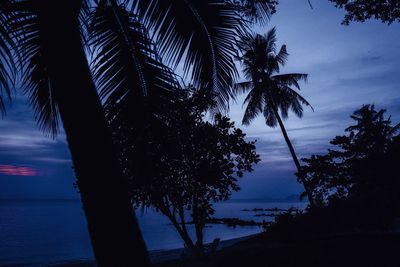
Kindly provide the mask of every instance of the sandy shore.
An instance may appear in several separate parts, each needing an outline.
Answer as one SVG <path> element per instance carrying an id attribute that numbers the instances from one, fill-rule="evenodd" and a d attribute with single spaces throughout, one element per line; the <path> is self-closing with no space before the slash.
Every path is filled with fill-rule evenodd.
<path id="1" fill-rule="evenodd" d="M 165 250 L 155 250 L 149 251 L 150 258 L 153 263 L 157 263 L 179 259 L 181 256 L 183 251 L 183 247 L 179 249 Z M 81 261 L 71 261 L 59 263 L 51 264 L 48 266 L 57 267 L 92 267 L 96 266 L 95 261 Z M 217 249 L 218 250 L 229 247 L 241 241 L 246 240 L 255 236 L 256 235 L 251 235 L 243 237 L 237 238 L 221 241 Z M 37 266 L 42 266 L 44 265 L 24 265 L 30 267 Z"/>

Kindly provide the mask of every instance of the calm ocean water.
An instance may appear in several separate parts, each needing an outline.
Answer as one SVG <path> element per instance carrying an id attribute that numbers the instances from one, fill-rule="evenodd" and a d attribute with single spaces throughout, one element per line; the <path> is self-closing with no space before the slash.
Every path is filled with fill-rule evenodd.
<path id="1" fill-rule="evenodd" d="M 93 256 L 86 228 L 86 224 L 80 202 L 76 200 L 0 200 L 0 265 L 51 263 L 73 260 L 92 260 Z M 154 250 L 180 248 L 183 244 L 176 232 L 165 217 L 150 209 L 143 211 L 138 209 L 137 214 L 146 243 L 149 250 Z M 260 221 L 272 221 L 272 217 L 255 217 L 256 212 L 250 211 L 243 211 L 243 209 L 264 208 L 284 208 L 295 207 L 304 208 L 306 203 L 241 202 L 233 201 L 214 205 L 217 211 L 215 217 L 237 217 L 242 219 Z M 217 237 L 223 240 L 240 237 L 261 232 L 260 227 L 242 227 L 232 228 L 222 225 L 210 225 L 205 230 L 205 241 L 210 242 Z"/>

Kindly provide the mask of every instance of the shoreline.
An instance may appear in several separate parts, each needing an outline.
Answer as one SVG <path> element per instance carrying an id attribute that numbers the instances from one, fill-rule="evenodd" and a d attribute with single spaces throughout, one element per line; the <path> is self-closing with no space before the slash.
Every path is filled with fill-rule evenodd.
<path id="1" fill-rule="evenodd" d="M 13 266 L 18 267 L 38 267 L 44 265 L 54 267 L 95 267 L 96 265 L 94 260 L 71 260 L 67 261 L 60 262 L 38 263 L 32 263 L 12 264 L 0 265 L 0 267 L 9 267 Z M 167 249 L 153 250 L 149 251 L 150 260 L 154 264 L 160 263 L 168 261 L 181 259 L 180 258 L 184 248 L 178 248 L 176 249 Z M 245 236 L 231 239 L 221 240 L 217 248 L 217 251 L 231 246 L 236 244 L 239 242 L 252 238 L 259 234 L 254 234 Z"/>

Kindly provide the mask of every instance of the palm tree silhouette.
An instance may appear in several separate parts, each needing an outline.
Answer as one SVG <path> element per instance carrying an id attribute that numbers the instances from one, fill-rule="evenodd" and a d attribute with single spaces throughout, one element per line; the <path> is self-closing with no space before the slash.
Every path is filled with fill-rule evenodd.
<path id="1" fill-rule="evenodd" d="M 280 74 L 280 67 L 286 63 L 288 55 L 285 44 L 277 51 L 276 44 L 276 29 L 273 28 L 264 35 L 257 34 L 244 36 L 238 44 L 243 54 L 237 57 L 243 66 L 243 70 L 245 77 L 248 81 L 236 84 L 236 90 L 243 93 L 248 91 L 248 94 L 244 101 L 243 105 L 247 104 L 244 116 L 242 122 L 245 125 L 249 125 L 253 119 L 262 113 L 265 118 L 267 126 L 272 127 L 279 125 L 289 149 L 294 162 L 299 174 L 301 167 L 282 120 L 287 118 L 290 109 L 297 116 L 301 118 L 303 114 L 303 109 L 302 105 L 310 106 L 307 100 L 294 90 L 292 87 L 300 89 L 299 81 L 303 80 L 307 81 L 307 74 L 296 73 L 284 74 Z M 313 206 L 313 198 L 305 180 L 300 176 L 311 206 Z"/>
<path id="2" fill-rule="evenodd" d="M 247 28 L 249 20 L 242 19 L 249 16 L 252 21 L 263 20 L 268 16 L 271 6 L 263 1 L 245 0 L 241 1 L 147 0 L 130 1 L 104 0 L 91 1 L 77 0 L 1 0 L 0 5 L 0 109 L 5 112 L 4 99 L 10 96 L 14 71 L 13 61 L 17 62 L 18 72 L 35 112 L 35 116 L 41 129 L 53 136 L 57 134 L 60 118 L 66 135 L 76 175 L 82 202 L 96 259 L 99 266 L 148 266 L 149 262 L 145 245 L 130 202 L 125 181 L 122 177 L 108 123 L 133 123 L 139 131 L 143 126 L 148 102 L 162 110 L 164 101 L 168 101 L 168 90 L 176 90 L 177 82 L 171 70 L 162 64 L 160 55 L 173 67 L 183 60 L 185 73 L 199 87 L 208 89 L 216 93 L 221 108 L 233 94 L 230 84 L 237 74 L 232 58 L 235 52 L 233 45 L 236 36 Z M 159 45 L 157 52 L 148 32 L 155 34 L 154 39 Z M 247 6 L 256 7 L 248 11 Z"/>

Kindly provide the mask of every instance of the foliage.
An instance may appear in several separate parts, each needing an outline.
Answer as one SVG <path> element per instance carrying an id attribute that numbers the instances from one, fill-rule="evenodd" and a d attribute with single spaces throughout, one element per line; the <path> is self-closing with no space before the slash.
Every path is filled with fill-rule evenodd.
<path id="1" fill-rule="evenodd" d="M 248 142 L 244 140 L 245 134 L 239 129 L 227 117 L 217 114 L 212 122 L 204 120 L 205 111 L 210 104 L 209 97 L 203 92 L 196 92 L 190 95 L 185 92 L 181 92 L 173 109 L 173 116 L 165 123 L 154 117 L 147 131 L 146 148 L 147 154 L 138 153 L 143 145 L 143 139 L 137 137 L 134 133 L 122 130 L 116 131 L 121 149 L 121 162 L 125 171 L 125 175 L 130 179 L 132 185 L 131 190 L 133 200 L 136 205 L 148 207 L 152 206 L 168 217 L 175 226 L 189 248 L 193 248 L 193 243 L 190 239 L 186 227 L 188 211 L 196 229 L 198 247 L 202 248 L 202 230 L 207 220 L 214 212 L 212 203 L 229 199 L 232 191 L 238 191 L 237 179 L 243 176 L 244 172 L 252 171 L 252 165 L 258 162 L 259 158 L 255 151 L 255 142 Z M 141 175 L 146 175 L 147 179 L 140 179 Z"/>
<path id="2" fill-rule="evenodd" d="M 13 31 L 10 29 L 9 20 L 12 14 L 12 10 L 11 6 L 12 2 L 11 0 L 2 0 L 0 3 L 0 112 L 3 116 L 5 112 L 5 103 L 4 98 L 11 99 L 11 87 L 13 79 L 14 69 L 14 62 L 12 54 L 12 49 L 14 45 L 14 42 L 12 38 L 12 33 L 10 34 L 8 33 Z"/>
<path id="3" fill-rule="evenodd" d="M 183 63 L 183 70 L 184 74 L 196 88 L 206 88 L 214 92 L 219 110 L 227 107 L 229 99 L 234 96 L 232 89 L 232 83 L 238 75 L 233 59 L 236 52 L 235 41 L 243 32 L 248 32 L 251 22 L 244 14 L 248 9 L 245 3 L 252 3 L 255 10 L 245 15 L 251 16 L 255 13 L 270 14 L 269 4 L 261 4 L 266 0 L 248 1 L 241 1 L 243 4 L 233 4 L 229 1 L 210 0 L 206 1 L 182 0 L 139 0 L 135 10 L 148 30 L 155 33 L 155 38 L 160 54 L 165 62 L 173 68 L 177 67 L 179 63 Z"/>
<path id="4" fill-rule="evenodd" d="M 396 135 L 400 127 L 400 123 L 392 127 L 390 118 L 384 118 L 385 110 L 374 111 L 374 105 L 365 105 L 354 112 L 351 118 L 356 121 L 355 125 L 351 126 L 346 129 L 347 135 L 335 137 L 330 143 L 339 149 L 330 149 L 328 153 L 324 155 L 313 155 L 309 158 L 303 160 L 306 164 L 302 170 L 313 191 L 316 200 L 322 205 L 338 199 L 359 197 L 366 194 L 371 194 L 388 186 L 392 186 L 396 182 L 393 175 L 390 175 L 390 171 L 395 171 L 397 167 L 394 163 L 393 152 L 398 141 L 398 136 Z"/>
<path id="5" fill-rule="evenodd" d="M 88 42 L 92 55 L 92 63 L 93 79 L 99 90 L 99 95 L 104 104 L 107 118 L 114 128 L 129 124 L 137 130 L 143 128 L 146 123 L 144 114 L 150 110 L 156 110 L 160 114 L 168 103 L 173 90 L 179 89 L 179 84 L 173 71 L 163 64 L 155 46 L 140 18 L 130 11 L 123 5 L 110 4 L 109 1 L 101 1 L 88 20 Z"/>
<path id="6" fill-rule="evenodd" d="M 400 2 L 396 0 L 371 0 L 367 1 L 363 0 L 329 0 L 334 3 L 336 7 L 345 9 L 347 13 L 346 14 L 342 23 L 348 26 L 351 21 L 356 21 L 363 22 L 369 19 L 373 18 L 389 24 L 396 22 L 400 22 Z"/>
<path id="7" fill-rule="evenodd" d="M 245 77 L 248 81 L 235 84 L 237 92 L 249 92 L 244 102 L 247 106 L 243 120 L 243 124 L 248 125 L 258 114 L 262 113 L 268 126 L 273 127 L 277 125 L 276 111 L 280 110 L 281 115 L 284 119 L 288 117 L 289 110 L 293 111 L 298 117 L 302 117 L 303 111 L 302 104 L 309 106 L 310 104 L 299 94 L 293 88 L 300 89 L 299 81 L 303 80 L 307 81 L 307 74 L 294 73 L 286 74 L 280 74 L 280 67 L 286 63 L 288 56 L 286 45 L 283 45 L 278 51 L 276 47 L 276 30 L 274 27 L 264 35 L 257 34 L 244 36 L 238 44 L 243 54 L 236 58 L 242 63 Z"/>
<path id="8" fill-rule="evenodd" d="M 276 29 L 274 27 L 263 36 L 259 34 L 243 36 L 239 43 L 241 54 L 236 57 L 242 64 L 245 77 L 247 81 L 236 84 L 235 88 L 237 92 L 242 93 L 248 92 L 247 96 L 244 101 L 243 105 L 247 104 L 242 123 L 248 126 L 253 119 L 261 113 L 264 116 L 267 126 L 275 127 L 278 123 L 280 127 L 297 169 L 300 170 L 300 164 L 282 121 L 281 117 L 284 119 L 288 118 L 289 111 L 294 112 L 298 117 L 302 117 L 303 113 L 303 105 L 310 106 L 307 100 L 300 95 L 296 90 L 300 90 L 299 81 L 307 81 L 307 74 L 298 73 L 280 74 L 280 69 L 286 62 L 289 55 L 286 48 L 286 45 L 282 45 L 278 52 L 276 45 Z M 307 192 L 309 192 L 308 187 L 304 180 L 300 176 L 300 180 L 303 184 Z M 312 207 L 313 201 L 311 194 L 308 194 L 309 202 Z"/>
<path id="9" fill-rule="evenodd" d="M 255 22 L 266 23 L 270 18 L 270 16 L 276 12 L 276 7 L 278 4 L 278 0 L 227 0 L 225 1 L 235 6 L 236 6 L 240 13 L 245 17 Z"/>
<path id="10" fill-rule="evenodd" d="M 136 131 L 136 135 L 145 140 L 135 147 L 137 153 L 142 153 L 145 163 L 151 153 L 147 135 L 151 119 L 161 120 L 171 115 L 168 109 L 174 100 L 170 93 L 178 88 L 176 77 L 163 61 L 175 66 L 183 61 L 185 71 L 193 83 L 216 93 L 211 95 L 218 100 L 219 107 L 224 108 L 228 101 L 233 96 L 231 84 L 237 73 L 233 60 L 235 39 L 241 34 L 247 31 L 254 20 L 246 18 L 246 13 L 236 5 L 224 1 L 166 0 L 159 1 L 153 0 L 66 0 L 62 1 L 42 0 L 0 0 L 0 110 L 3 115 L 5 98 L 10 98 L 12 86 L 16 84 L 25 89 L 41 129 L 55 136 L 59 127 L 59 117 L 63 121 L 76 170 L 94 248 L 99 265 L 111 265 L 106 262 L 112 258 L 117 263 L 130 259 L 139 264 L 146 261 L 143 243 L 130 206 L 124 197 L 127 192 L 118 170 L 111 147 L 112 141 L 105 123 L 104 116 L 96 90 L 100 93 L 111 126 L 129 132 Z M 237 174 L 246 169 L 246 162 L 239 161 L 245 167 L 237 167 Z M 15 70 L 18 83 L 12 85 Z M 66 78 L 72 68 L 75 76 Z M 106 185 L 111 190 L 104 195 Z M 222 119 L 220 124 L 231 125 Z M 252 5 L 257 9 L 264 5 Z M 130 246 L 136 250 L 127 252 Z M 120 233 L 129 228 L 124 236 Z M 145 169 L 138 167 L 137 172 Z M 17 67 L 14 71 L 14 60 Z"/>
<path id="11" fill-rule="evenodd" d="M 114 105 L 122 99 L 135 99 L 136 105 L 141 106 L 143 102 L 138 95 L 145 93 L 147 89 L 159 94 L 168 94 L 157 89 L 175 90 L 176 80 L 170 69 L 165 67 L 164 62 L 174 67 L 183 62 L 185 73 L 192 83 L 214 92 L 220 109 L 226 108 L 229 98 L 233 97 L 232 82 L 238 74 L 233 59 L 236 51 L 235 42 L 243 32 L 247 32 L 253 23 L 264 21 L 274 12 L 275 1 L 263 0 L 218 1 L 168 0 L 163 1 L 145 0 L 135 1 L 125 0 L 84 0 L 80 12 L 81 28 L 83 43 L 88 55 L 88 60 L 93 72 L 93 79 L 106 105 L 113 105 L 114 115 L 119 113 L 119 108 L 127 105 Z M 0 111 L 4 115 L 6 98 L 11 98 L 11 91 L 15 77 L 23 80 L 22 86 L 29 97 L 30 104 L 34 107 L 35 117 L 41 129 L 53 136 L 57 134 L 59 126 L 59 113 L 58 106 L 54 99 L 54 87 L 46 67 L 47 60 L 41 50 L 44 42 L 39 31 L 40 22 L 37 18 L 37 6 L 40 1 L 30 0 L 1 0 L 0 6 Z M 18 68 L 14 68 L 14 60 Z"/>

